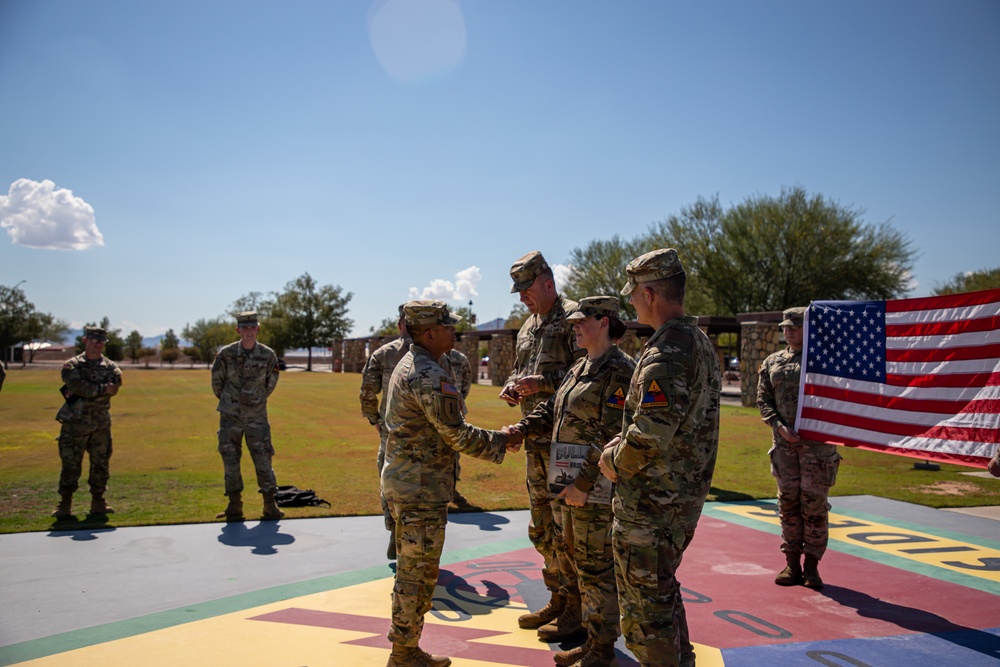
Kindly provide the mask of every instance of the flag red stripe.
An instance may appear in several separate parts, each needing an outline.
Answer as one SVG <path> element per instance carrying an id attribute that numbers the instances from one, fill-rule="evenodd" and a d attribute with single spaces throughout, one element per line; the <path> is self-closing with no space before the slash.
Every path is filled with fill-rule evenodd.
<path id="1" fill-rule="evenodd" d="M 983 359 L 1000 359 L 1000 344 L 988 344 L 990 345 L 955 347 L 949 347 L 918 349 L 886 349 L 886 360 L 892 362 L 918 362 L 949 361 Z"/>
<path id="2" fill-rule="evenodd" d="M 955 415 L 966 413 L 984 413 L 995 414 L 1000 413 L 1000 399 L 954 400 L 919 399 L 879 395 L 820 385 L 806 384 L 804 390 L 805 394 L 882 408 L 905 411 Z"/>
<path id="3" fill-rule="evenodd" d="M 804 438 L 855 448 L 886 453 L 924 460 L 931 460 L 943 463 L 947 463 L 981 468 L 985 468 L 991 458 L 928 450 L 915 450 L 883 445 L 855 439 L 845 438 L 838 436 L 834 437 L 810 430 L 802 430 L 798 432 Z"/>
<path id="4" fill-rule="evenodd" d="M 971 387 L 1000 386 L 1000 372 L 986 373 L 945 374 L 912 376 L 913 375 L 886 374 L 886 384 L 894 386 L 915 387 Z"/>
<path id="5" fill-rule="evenodd" d="M 926 322 L 902 324 L 886 324 L 886 337 L 926 336 L 931 335 L 947 335 L 990 331 L 1000 328 L 1000 316 L 993 316 L 973 319 L 954 321 Z"/>
<path id="6" fill-rule="evenodd" d="M 802 409 L 802 419 L 810 419 L 894 435 L 909 437 L 918 437 L 969 442 L 986 442 L 993 443 L 1000 442 L 997 429 L 989 428 L 975 428 L 946 425 L 937 425 L 929 427 L 923 425 L 888 421 L 816 408 L 808 407 Z"/>
<path id="7" fill-rule="evenodd" d="M 964 306 L 981 305 L 1000 301 L 1000 289 L 938 296 L 885 301 L 885 308 L 887 313 L 960 307 Z"/>

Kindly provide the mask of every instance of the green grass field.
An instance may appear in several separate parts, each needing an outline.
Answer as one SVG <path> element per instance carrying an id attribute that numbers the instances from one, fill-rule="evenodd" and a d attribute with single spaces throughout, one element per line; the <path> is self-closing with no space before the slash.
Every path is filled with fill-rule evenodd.
<path id="1" fill-rule="evenodd" d="M 108 500 L 118 511 L 107 519 L 109 525 L 124 526 L 210 522 L 224 507 L 222 464 L 216 449 L 217 414 L 207 369 L 162 370 L 124 364 L 125 385 L 112 404 L 114 448 Z M 278 483 L 313 489 L 333 507 L 287 508 L 288 518 L 378 514 L 377 434 L 360 414 L 358 399 L 359 374 L 284 373 L 269 406 L 276 455 L 274 462 Z M 49 515 L 56 503 L 59 466 L 56 443 L 60 425 L 53 419 L 60 405 L 58 369 L 22 371 L 12 369 L 0 395 L 0 533 L 50 530 L 57 524 Z M 913 459 L 847 449 L 833 495 L 868 494 L 936 507 L 1000 505 L 1000 481 L 959 474 L 972 469 L 946 465 L 938 472 L 913 470 Z M 766 455 L 771 435 L 753 409 L 723 407 L 720 451 L 711 500 L 773 498 L 776 493 Z M 500 466 L 464 457 L 459 488 L 472 503 L 486 510 L 525 509 L 523 455 L 517 453 Z M 496 398 L 497 388 L 474 385 L 469 400 L 469 422 L 494 429 L 517 420 L 520 413 Z M 86 462 L 74 509 L 87 510 Z M 247 519 L 259 517 L 259 499 L 247 492 Z M 256 487 L 248 454 L 242 467 L 248 491 Z M 83 511 L 78 522 L 59 522 L 58 528 L 94 527 Z"/>

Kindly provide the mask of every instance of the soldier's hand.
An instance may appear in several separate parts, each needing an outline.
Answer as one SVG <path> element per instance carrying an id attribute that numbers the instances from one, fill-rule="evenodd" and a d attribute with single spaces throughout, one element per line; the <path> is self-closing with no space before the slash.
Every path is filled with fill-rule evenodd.
<path id="1" fill-rule="evenodd" d="M 105 390 L 105 394 L 108 395 L 113 396 L 117 394 L 119 389 L 119 385 L 115 384 L 107 384 Z"/>
<path id="2" fill-rule="evenodd" d="M 520 395 L 515 390 L 513 384 L 507 384 L 503 389 L 499 395 L 499 398 L 505 401 L 511 406 L 515 406 L 519 404 L 521 399 Z"/>
<path id="3" fill-rule="evenodd" d="M 514 388 L 520 396 L 529 396 L 538 393 L 541 388 L 542 376 L 533 375 L 524 377 L 519 380 L 514 384 Z"/>
<path id="4" fill-rule="evenodd" d="M 617 476 L 610 466 L 606 461 L 605 457 L 610 456 L 609 452 L 612 450 L 605 450 L 605 453 L 599 461 L 599 467 L 603 475 L 612 482 L 616 482 Z"/>
<path id="5" fill-rule="evenodd" d="M 508 440 L 507 451 L 513 453 L 519 451 L 524 440 L 524 434 L 512 425 L 502 427 L 501 432 L 508 436 Z"/>
<path id="6" fill-rule="evenodd" d="M 610 449 L 615 447 L 620 442 L 621 438 L 620 434 L 613 437 L 608 443 L 604 445 L 604 450 Z"/>
<path id="7" fill-rule="evenodd" d="M 992 476 L 996 477 L 1000 477 L 1000 451 L 994 456 L 994 458 L 987 464 L 987 469 Z"/>
<path id="8" fill-rule="evenodd" d="M 574 484 L 570 484 L 559 493 L 558 497 L 564 500 L 566 504 L 572 507 L 583 507 L 586 503 L 589 493 L 583 491 L 577 488 Z"/>
<path id="9" fill-rule="evenodd" d="M 797 432 L 792 429 L 785 424 L 781 424 L 778 428 L 778 433 L 787 441 L 791 443 L 796 443 L 800 441 L 800 437 Z"/>

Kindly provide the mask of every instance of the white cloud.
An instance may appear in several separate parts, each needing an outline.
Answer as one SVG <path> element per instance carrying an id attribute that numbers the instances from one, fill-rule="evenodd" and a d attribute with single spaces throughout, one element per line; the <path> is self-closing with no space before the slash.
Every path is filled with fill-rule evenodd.
<path id="1" fill-rule="evenodd" d="M 551 266 L 552 271 L 557 290 L 560 290 L 565 287 L 574 270 L 573 265 L 567 265 L 557 264 Z"/>
<path id="2" fill-rule="evenodd" d="M 6 229 L 13 243 L 39 249 L 84 250 L 91 247 L 104 245 L 103 237 L 96 225 L 93 207 L 81 198 L 74 196 L 70 189 L 57 189 L 54 183 L 47 179 L 39 182 L 23 178 L 17 180 L 11 185 L 7 196 L 0 195 L 0 226 Z"/>
<path id="3" fill-rule="evenodd" d="M 454 282 L 446 279 L 437 278 L 432 280 L 428 286 L 421 289 L 414 287 L 409 288 L 410 299 L 435 299 L 447 301 L 465 301 L 479 295 L 476 289 L 482 278 L 481 270 L 476 266 L 472 266 L 456 273 Z"/>

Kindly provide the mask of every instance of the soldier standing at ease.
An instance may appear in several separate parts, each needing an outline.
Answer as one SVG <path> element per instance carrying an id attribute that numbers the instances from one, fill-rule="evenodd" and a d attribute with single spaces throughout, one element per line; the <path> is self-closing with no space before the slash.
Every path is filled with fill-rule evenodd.
<path id="1" fill-rule="evenodd" d="M 675 249 L 659 249 L 635 258 L 627 267 L 628 281 L 621 293 L 629 296 L 639 321 L 656 329 L 642 350 L 627 393 L 621 437 L 611 441 L 600 458 L 600 469 L 616 484 L 613 502 L 614 523 L 612 532 L 622 631 L 628 647 L 643 666 L 693 667 L 696 662 L 676 573 L 684 552 L 690 544 L 711 485 L 718 450 L 721 371 L 715 350 L 708 336 L 697 327 L 697 319 L 684 315 L 685 274 Z"/>
<path id="2" fill-rule="evenodd" d="M 402 303 L 398 308 L 398 317 L 397 326 L 400 334 L 399 338 L 383 345 L 371 353 L 362 371 L 362 381 L 359 394 L 362 414 L 379 433 L 380 441 L 377 457 L 377 472 L 380 477 L 384 463 L 386 442 L 389 433 L 384 424 L 388 384 L 394 368 L 410 348 L 412 340 L 407 332 Z M 396 557 L 395 522 L 392 517 L 385 495 L 380 488 L 380 501 L 386 530 L 390 532 L 386 557 L 393 561 Z"/>
<path id="3" fill-rule="evenodd" d="M 533 251 L 520 258 L 511 267 L 512 293 L 517 293 L 530 314 L 518 333 L 514 367 L 499 397 L 510 405 L 520 405 L 522 416 L 526 416 L 555 393 L 575 359 L 584 353 L 575 344 L 575 338 L 565 318 L 577 308 L 577 303 L 562 297 L 557 292 L 552 271 L 540 252 Z M 550 442 L 547 436 L 525 439 L 526 477 L 530 513 L 529 538 L 543 558 L 543 580 L 552 597 L 541 610 L 518 617 L 519 628 L 536 629 L 554 622 L 555 627 L 549 635 L 554 642 L 581 632 L 580 609 L 570 610 L 564 624 L 559 622 L 568 598 L 580 599 L 576 580 L 560 574 L 558 562 L 562 548 L 560 501 L 550 493 L 547 480 L 550 454 Z"/>
<path id="4" fill-rule="evenodd" d="M 62 392 L 66 401 L 55 418 L 62 423 L 58 444 L 62 467 L 59 484 L 60 501 L 52 516 L 59 518 L 72 517 L 72 495 L 78 489 L 84 452 L 88 452 L 90 469 L 88 482 L 92 498 L 90 513 L 102 515 L 114 512 L 114 508 L 108 506 L 105 497 L 110 471 L 109 464 L 112 453 L 110 399 L 117 394 L 122 383 L 122 373 L 117 364 L 102 354 L 108 337 L 104 328 L 86 326 L 83 340 L 86 351 L 64 363 L 61 373 L 63 383 Z"/>
<path id="5" fill-rule="evenodd" d="M 424 615 L 431 609 L 433 593 L 437 582 L 447 520 L 447 506 L 454 488 L 454 451 L 502 464 L 508 444 L 508 435 L 503 432 L 480 429 L 465 422 L 459 393 L 450 374 L 439 365 L 439 360 L 455 344 L 454 324 L 462 318 L 450 313 L 445 303 L 440 301 L 410 301 L 404 307 L 406 324 L 413 341 L 409 351 L 398 363 L 389 381 L 384 428 L 388 430 L 385 465 L 382 470 L 382 489 L 396 524 L 397 564 L 392 597 L 392 620 L 388 638 L 394 646 L 386 667 L 446 667 L 452 663 L 448 657 L 430 655 L 419 647 Z"/>
<path id="6" fill-rule="evenodd" d="M 470 361 L 466 355 L 457 349 L 453 349 L 443 355 L 440 364 L 450 374 L 454 380 L 462 398 L 462 405 L 463 415 L 467 415 L 468 411 L 466 402 L 471 389 L 473 375 Z M 460 454 L 455 452 L 455 488 L 452 500 L 449 504 L 449 509 L 459 509 L 463 507 L 473 509 L 468 501 L 457 488 L 461 469 Z"/>
<path id="7" fill-rule="evenodd" d="M 805 306 L 784 310 L 781 325 L 788 347 L 767 357 L 761 365 L 758 384 L 757 404 L 762 420 L 772 428 L 773 444 L 769 451 L 772 475 L 777 479 L 779 515 L 782 533 L 781 551 L 786 555 L 787 566 L 775 577 L 775 583 L 784 586 L 803 585 L 818 590 L 824 586 L 818 571 L 818 563 L 826 549 L 828 538 L 829 488 L 834 485 L 841 458 L 836 446 L 802 439 L 794 429 L 800 383 Z M 804 552 L 805 556 L 804 571 L 801 560 Z"/>
<path id="8" fill-rule="evenodd" d="M 224 464 L 225 492 L 229 499 L 228 507 L 216 517 L 225 518 L 227 522 L 244 521 L 242 497 L 243 482 L 240 466 L 244 436 L 255 468 L 259 491 L 263 496 L 263 520 L 277 520 L 284 516 L 275 502 L 277 486 L 271 462 L 274 453 L 267 413 L 267 400 L 278 383 L 278 361 L 274 350 L 257 341 L 259 326 L 256 312 L 247 311 L 237 314 L 237 331 L 241 339 L 224 347 L 219 352 L 212 366 L 212 389 L 219 401 L 217 409 L 220 414 L 219 451 Z"/>

